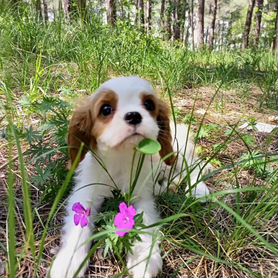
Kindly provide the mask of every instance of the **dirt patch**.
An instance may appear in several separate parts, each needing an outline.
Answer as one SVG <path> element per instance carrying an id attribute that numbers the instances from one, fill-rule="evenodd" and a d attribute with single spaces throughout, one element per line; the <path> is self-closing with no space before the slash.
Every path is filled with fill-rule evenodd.
<path id="1" fill-rule="evenodd" d="M 277 116 L 277 112 L 273 110 L 262 107 L 259 102 L 263 96 L 263 92 L 259 89 L 255 87 L 252 87 L 250 92 L 245 95 L 241 92 L 233 90 L 221 90 L 217 91 L 217 89 L 210 87 L 199 87 L 201 88 L 186 89 L 177 93 L 174 99 L 174 106 L 180 110 L 183 115 L 190 114 L 194 106 L 193 114 L 198 118 L 201 118 L 206 112 L 206 121 L 216 123 L 222 125 L 232 125 L 243 122 L 249 119 L 254 119 L 259 122 L 273 124 L 273 116 Z"/>

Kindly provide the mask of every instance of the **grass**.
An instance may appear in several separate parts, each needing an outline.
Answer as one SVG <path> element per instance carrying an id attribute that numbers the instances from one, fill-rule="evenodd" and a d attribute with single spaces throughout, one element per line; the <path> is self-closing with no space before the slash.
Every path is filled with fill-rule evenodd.
<path id="1" fill-rule="evenodd" d="M 186 122 L 196 134 L 197 150 L 201 157 L 214 164 L 215 170 L 204 178 L 214 192 L 207 203 L 185 197 L 184 189 L 180 188 L 177 194 L 168 192 L 157 198 L 157 204 L 165 221 L 157 224 L 161 226 L 164 267 L 161 277 L 225 277 L 274 277 L 278 275 L 277 260 L 277 192 L 278 177 L 277 152 L 277 130 L 270 135 L 244 131 L 238 128 L 240 122 L 268 121 L 269 116 L 275 115 L 274 109 L 277 102 L 277 57 L 268 52 L 232 51 L 211 52 L 206 50 L 195 52 L 149 37 L 133 28 L 122 24 L 111 30 L 96 18 L 86 23 L 76 20 L 69 24 L 61 18 L 55 22 L 47 24 L 40 23 L 27 7 L 22 6 L 19 17 L 16 11 L 0 8 L 0 101 L 0 131 L 2 135 L 0 164 L 1 192 L 1 217 L 0 264 L 6 265 L 0 274 L 6 277 L 25 276 L 44 276 L 54 255 L 52 250 L 58 243 L 64 201 L 70 189 L 73 169 L 66 175 L 67 154 L 66 139 L 68 120 L 77 98 L 91 93 L 104 81 L 113 76 L 124 75 L 139 75 L 151 81 L 159 90 L 162 97 L 170 101 L 177 120 Z M 96 235 L 97 243 L 91 253 L 96 265 L 89 268 L 89 273 L 111 276 L 125 271 L 125 266 L 110 254 L 108 258 L 99 257 L 99 247 L 104 247 L 107 231 Z"/>

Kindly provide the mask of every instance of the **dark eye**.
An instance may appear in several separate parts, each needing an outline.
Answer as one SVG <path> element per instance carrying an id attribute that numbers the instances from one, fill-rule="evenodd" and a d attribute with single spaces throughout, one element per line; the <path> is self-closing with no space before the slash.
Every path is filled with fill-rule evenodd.
<path id="1" fill-rule="evenodd" d="M 153 101 L 154 100 L 148 99 L 144 101 L 144 106 L 146 109 L 146 110 L 150 111 L 154 111 L 155 109 L 155 105 Z"/>
<path id="2" fill-rule="evenodd" d="M 106 116 L 105 117 L 110 115 L 111 113 L 112 115 L 113 110 L 111 105 L 107 104 L 105 104 L 101 106 L 100 113 L 102 116 Z"/>

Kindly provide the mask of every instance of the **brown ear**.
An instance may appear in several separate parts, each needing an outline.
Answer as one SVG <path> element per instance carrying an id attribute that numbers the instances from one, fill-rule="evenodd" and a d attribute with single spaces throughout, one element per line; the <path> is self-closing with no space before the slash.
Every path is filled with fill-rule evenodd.
<path id="1" fill-rule="evenodd" d="M 92 101 L 86 98 L 86 102 L 82 103 L 75 111 L 70 121 L 69 127 L 68 140 L 70 159 L 71 165 L 75 160 L 82 142 L 85 143 L 81 154 L 80 161 L 83 159 L 86 153 L 91 146 L 95 143 L 95 139 L 93 137 L 91 133 L 92 132 L 93 122 L 91 110 L 92 106 Z"/>
<path id="2" fill-rule="evenodd" d="M 162 159 L 166 157 L 165 162 L 168 165 L 173 165 L 173 164 L 175 160 L 175 155 L 173 154 L 172 139 L 170 125 L 169 114 L 169 110 L 166 104 L 161 101 L 159 101 L 159 109 L 157 118 L 157 122 L 159 127 L 159 131 L 158 140 L 161 145 L 160 155 Z"/>

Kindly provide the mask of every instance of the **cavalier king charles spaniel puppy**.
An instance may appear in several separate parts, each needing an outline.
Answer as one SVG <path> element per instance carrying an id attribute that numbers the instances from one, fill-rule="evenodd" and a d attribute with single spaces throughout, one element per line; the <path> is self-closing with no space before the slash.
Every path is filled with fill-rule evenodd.
<path id="1" fill-rule="evenodd" d="M 134 197 L 133 204 L 138 214 L 143 212 L 143 221 L 146 227 L 159 221 L 159 215 L 155 206 L 154 195 L 169 186 L 178 185 L 186 176 L 190 175 L 190 182 L 194 189 L 192 193 L 198 198 L 209 194 L 209 190 L 201 178 L 201 172 L 205 167 L 195 166 L 189 173 L 190 165 L 194 165 L 198 159 L 194 153 L 194 143 L 188 137 L 188 128 L 184 125 L 173 125 L 171 134 L 171 122 L 169 118 L 169 109 L 156 95 L 150 83 L 138 77 L 119 77 L 107 81 L 98 89 L 96 93 L 86 99 L 75 111 L 70 122 L 68 140 L 71 162 L 75 161 L 80 147 L 83 141 L 84 146 L 75 178 L 75 185 L 67 203 L 67 216 L 65 217 L 60 249 L 55 258 L 50 270 L 50 278 L 72 278 L 88 254 L 91 245 L 90 238 L 93 233 L 94 226 L 93 222 L 105 198 L 112 198 L 112 191 L 115 186 L 124 194 L 129 192 L 131 172 L 137 169 L 131 165 L 137 165 L 139 155 L 134 155 L 134 150 L 138 143 L 145 138 L 153 139 L 160 143 L 161 149 L 158 155 L 146 155 L 133 193 Z M 135 241 L 131 251 L 127 256 L 127 265 L 129 273 L 135 278 L 154 277 L 162 270 L 162 261 L 158 239 L 159 231 L 157 227 L 150 227 L 141 236 L 141 241 Z M 74 214 L 72 207 L 76 202 L 80 202 L 85 207 L 90 208 L 89 225 L 82 229 L 73 222 Z M 83 277 L 88 264 L 87 262 L 81 268 L 77 277 Z"/>

